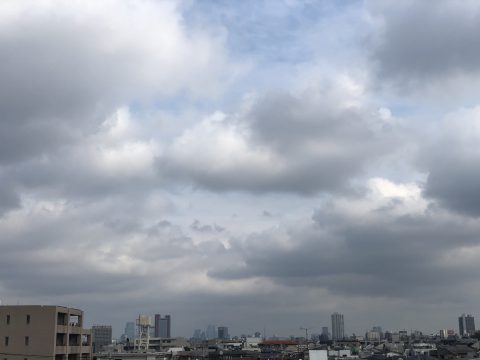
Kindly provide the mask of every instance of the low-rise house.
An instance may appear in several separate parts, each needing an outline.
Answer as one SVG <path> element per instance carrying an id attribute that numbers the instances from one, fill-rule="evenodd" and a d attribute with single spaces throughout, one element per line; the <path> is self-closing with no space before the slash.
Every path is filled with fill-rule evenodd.
<path id="1" fill-rule="evenodd" d="M 466 345 L 462 344 L 458 344 L 454 345 L 439 346 L 437 349 L 438 358 L 443 360 L 464 359 L 468 359 L 477 358 L 478 354 L 476 350 Z"/>
<path id="2" fill-rule="evenodd" d="M 295 342 L 288 340 L 266 340 L 262 342 L 258 344 L 258 345 L 262 352 L 297 352 L 298 348 L 298 344 Z"/>

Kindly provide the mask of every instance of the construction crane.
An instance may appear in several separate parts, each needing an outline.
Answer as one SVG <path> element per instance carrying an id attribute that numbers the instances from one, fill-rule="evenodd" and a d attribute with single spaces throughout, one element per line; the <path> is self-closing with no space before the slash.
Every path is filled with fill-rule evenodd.
<path id="1" fill-rule="evenodd" d="M 305 339 L 308 344 L 308 331 L 314 328 L 312 327 L 300 327 L 300 330 L 304 330 L 305 332 Z"/>

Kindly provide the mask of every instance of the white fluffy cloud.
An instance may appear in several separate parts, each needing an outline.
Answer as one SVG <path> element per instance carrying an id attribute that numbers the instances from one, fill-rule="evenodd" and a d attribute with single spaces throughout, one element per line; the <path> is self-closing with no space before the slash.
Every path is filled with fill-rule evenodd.
<path id="1" fill-rule="evenodd" d="M 1 4 L 0 32 L 1 60 L 0 75 L 2 82 L 0 93 L 3 120 L 0 125 L 0 161 L 5 162 L 21 159 L 47 151 L 53 147 L 79 140 L 84 132 L 90 132 L 118 107 L 134 104 L 153 103 L 161 99 L 173 99 L 181 92 L 193 98 L 217 97 L 241 69 L 228 58 L 224 45 L 223 33 L 189 28 L 185 24 L 177 2 L 127 1 L 120 3 L 113 1 L 94 2 L 6 1 Z"/>

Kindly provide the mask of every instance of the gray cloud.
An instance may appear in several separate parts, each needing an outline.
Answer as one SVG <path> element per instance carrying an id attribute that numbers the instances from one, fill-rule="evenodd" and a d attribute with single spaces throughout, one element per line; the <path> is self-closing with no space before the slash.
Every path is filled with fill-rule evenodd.
<path id="1" fill-rule="evenodd" d="M 195 219 L 193 223 L 190 226 L 190 228 L 196 231 L 201 232 L 205 232 L 209 233 L 213 232 L 213 227 L 209 225 L 203 225 L 198 221 L 200 220 Z"/>
<path id="2" fill-rule="evenodd" d="M 382 24 L 379 28 L 379 33 L 375 35 L 374 44 L 371 55 L 373 60 L 377 63 L 380 82 L 391 81 L 403 87 L 430 86 L 432 80 L 448 78 L 453 75 L 459 75 L 478 74 L 479 70 L 480 50 L 480 40 L 476 35 L 480 30 L 480 7 L 473 2 L 465 2 L 460 5 L 455 1 L 443 0 L 432 3 L 411 1 L 403 2 L 370 2 L 369 7 L 373 15 L 379 17 Z"/>
<path id="3" fill-rule="evenodd" d="M 363 34 L 365 22 L 335 32 L 339 18 L 328 19 L 335 5 L 322 12 L 332 37 L 322 41 L 320 34 L 295 34 L 297 48 L 314 41 L 313 48 L 330 41 L 336 46 L 321 45 L 325 57 L 292 64 L 282 57 L 281 64 L 254 64 L 256 57 L 268 61 L 276 56 L 245 56 L 255 70 L 231 88 L 227 88 L 242 69 L 230 60 L 225 47 L 233 27 L 219 25 L 210 33 L 206 21 L 193 28 L 180 5 L 195 13 L 195 5 L 150 1 L 92 1 L 90 5 L 27 1 L 0 3 L 0 186 L 0 293 L 4 302 L 54 303 L 82 307 L 93 322 L 112 323 L 118 336 L 124 323 L 141 313 L 170 312 L 174 317 L 175 335 L 189 335 L 191 328 L 213 323 L 229 325 L 233 332 L 254 332 L 266 326 L 286 336 L 314 318 L 319 324 L 333 311 L 347 312 L 348 325 L 361 331 L 376 317 L 393 328 L 417 326 L 445 328 L 454 312 L 463 312 L 478 299 L 479 205 L 478 139 L 475 110 L 452 115 L 452 125 L 439 130 L 439 135 L 424 129 L 423 115 L 415 113 L 415 101 L 410 110 L 416 131 L 403 133 L 397 99 L 386 101 L 367 87 L 371 69 L 361 67 L 366 59 L 335 59 L 345 53 L 358 55 L 356 42 Z M 379 80 L 403 86 L 434 86 L 437 79 L 478 73 L 477 5 L 463 5 L 445 1 L 436 3 L 368 4 L 368 10 L 384 22 L 372 52 Z M 282 2 L 265 3 L 265 14 L 274 6 L 282 13 L 281 27 L 292 20 Z M 408 146 L 419 147 L 420 164 L 411 164 Z M 348 8 L 348 20 L 365 10 L 357 3 Z M 267 34 L 262 40 L 273 53 L 279 47 Z M 233 5 L 229 22 L 239 17 Z M 274 90 L 262 93 L 271 79 Z M 252 17 L 252 24 L 269 25 Z M 234 52 L 242 62 L 243 52 Z"/>
<path id="4" fill-rule="evenodd" d="M 11 182 L 3 178 L 0 174 L 0 182 L 1 186 L 0 193 L 0 217 L 6 212 L 12 209 L 20 207 L 20 198 L 17 193 L 15 189 L 14 183 Z"/>
<path id="5" fill-rule="evenodd" d="M 158 160 L 159 171 L 166 177 L 181 178 L 192 183 L 215 191 L 242 190 L 253 192 L 289 192 L 307 195 L 325 191 L 342 191 L 348 188 L 350 179 L 362 173 L 365 164 L 393 149 L 397 141 L 391 125 L 385 122 L 375 110 L 363 107 L 359 98 L 338 79 L 334 79 L 331 84 L 327 82 L 314 89 L 308 89 L 299 94 L 276 93 L 260 97 L 248 110 L 218 118 L 218 114 L 185 131 Z"/>
<path id="6" fill-rule="evenodd" d="M 480 160 L 478 152 L 478 144 L 480 140 L 479 123 L 479 110 L 477 106 L 473 108 L 464 108 L 445 115 L 438 123 L 437 131 L 429 133 L 429 140 L 420 146 L 419 157 L 420 168 L 428 174 L 424 188 L 425 196 L 436 200 L 439 205 L 461 214 L 476 217 L 480 216 L 480 172 L 477 165 Z"/>
<path id="7" fill-rule="evenodd" d="M 69 210 L 59 213 L 55 210 L 49 211 L 43 210 L 27 216 L 28 226 L 20 229 L 12 229 L 5 222 L 0 225 L 2 229 L 0 263 L 1 271 L 0 282 L 6 291 L 25 296 L 69 297 L 75 294 L 84 296 L 92 292 L 100 291 L 105 294 L 128 293 L 138 286 L 144 288 L 154 283 L 157 272 L 155 268 L 156 264 L 167 264 L 194 256 L 203 257 L 203 249 L 194 245 L 192 239 L 185 235 L 180 227 L 162 222 L 148 226 L 139 226 L 141 217 L 130 216 L 132 225 L 128 227 L 111 226 L 122 212 L 120 202 L 116 201 L 114 206 L 100 217 L 93 214 L 99 211 L 95 206 L 68 206 Z M 165 266 L 164 273 L 172 271 L 173 265 Z M 214 249 L 210 248 L 207 252 L 212 253 Z"/>
<path id="8" fill-rule="evenodd" d="M 220 233 L 225 231 L 226 229 L 223 227 L 216 224 L 213 225 L 203 224 L 197 219 L 195 219 L 193 223 L 190 225 L 190 229 L 191 229 L 197 232 L 209 234 L 207 233 Z"/>
<path id="9" fill-rule="evenodd" d="M 216 269 L 209 274 L 214 277 L 236 279 L 261 277 L 271 279 L 286 286 L 323 288 L 340 295 L 400 298 L 424 298 L 434 302 L 435 296 L 441 294 L 455 282 L 456 294 L 452 294 L 452 299 L 463 296 L 462 286 L 476 282 L 475 274 L 478 270 L 478 264 L 471 262 L 450 264 L 446 259 L 451 259 L 459 248 L 478 249 L 478 224 L 468 224 L 452 216 L 444 217 L 441 213 L 428 211 L 424 214 L 396 215 L 388 210 L 380 211 L 376 209 L 353 218 L 336 209 L 325 208 L 316 211 L 313 216 L 313 223 L 302 227 L 294 226 L 253 234 L 244 242 L 230 250 L 238 254 L 237 265 Z M 447 297 L 443 294 L 442 301 Z"/>
<path id="10" fill-rule="evenodd" d="M 0 126 L 0 163 L 7 163 L 41 155 L 53 149 L 82 139 L 82 135 L 94 132 L 104 119 L 118 107 L 134 102 L 147 104 L 159 97 L 174 97 L 181 91 L 194 96 L 205 97 L 212 96 L 221 86 L 218 77 L 225 85 L 224 71 L 230 64 L 224 52 L 221 39 L 209 34 L 197 33 L 182 25 L 178 9 L 174 4 L 145 2 L 140 6 L 134 6 L 128 1 L 120 5 L 108 1 L 91 7 L 85 8 L 76 4 L 24 2 L 8 6 L 7 16 L 1 18 L 2 33 L 0 37 L 0 76 L 2 83 L 0 90 L 0 107 L 2 111 Z M 205 59 L 198 59 L 193 65 L 191 61 L 191 51 L 204 51 Z M 132 25 L 125 28 L 123 20 L 128 18 Z M 218 65 L 214 72 L 209 75 L 212 63 Z M 56 16 L 50 15 L 54 7 Z M 209 79 L 206 87 L 204 79 Z"/>
<path id="11" fill-rule="evenodd" d="M 433 160 L 429 168 L 429 173 L 425 187 L 425 195 L 437 199 L 441 205 L 452 210 L 468 215 L 477 217 L 480 216 L 480 173 L 478 166 L 480 159 L 478 156 L 471 156 L 467 157 L 444 154 L 440 154 L 437 158 Z"/>

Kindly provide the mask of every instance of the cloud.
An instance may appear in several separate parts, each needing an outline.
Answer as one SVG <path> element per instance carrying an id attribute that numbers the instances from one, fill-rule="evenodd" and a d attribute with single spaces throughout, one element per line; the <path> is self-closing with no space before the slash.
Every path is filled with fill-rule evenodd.
<path id="1" fill-rule="evenodd" d="M 476 2 L 466 1 L 459 5 L 457 1 L 443 0 L 430 3 L 413 1 L 393 2 L 383 2 L 373 1 L 368 3 L 367 7 L 373 17 L 376 31 L 371 38 L 372 42 L 371 56 L 377 67 L 378 83 L 391 83 L 410 90 L 414 90 L 419 87 L 427 88 L 439 85 L 439 81 L 446 81 L 459 76 L 461 80 L 458 84 L 468 82 L 470 77 L 479 75 L 480 41 L 476 35 L 480 29 L 479 21 L 480 13 L 480 8 Z"/>
<path id="2" fill-rule="evenodd" d="M 444 292 L 453 286 L 458 292 L 451 295 L 450 301 L 463 296 L 462 286 L 476 281 L 475 274 L 479 267 L 472 259 L 462 256 L 462 262 L 456 257 L 461 253 L 477 254 L 480 250 L 477 235 L 480 226 L 440 210 L 432 210 L 429 205 L 421 196 L 421 189 L 414 184 L 396 184 L 384 179 L 371 179 L 368 197 L 356 200 L 338 198 L 314 211 L 311 223 L 291 224 L 252 234 L 242 242 L 238 243 L 229 250 L 237 255 L 236 265 L 210 271 L 211 276 L 224 279 L 265 278 L 286 286 L 325 289 L 336 295 L 378 297 L 400 299 L 424 298 L 435 302 L 434 297 L 443 293 L 441 302 L 448 297 Z"/>
<path id="3" fill-rule="evenodd" d="M 361 87 L 347 76 L 340 76 L 330 81 L 296 94 L 284 93 L 275 93 L 248 100 L 241 111 L 232 114 L 216 113 L 184 131 L 165 151 L 158 159 L 158 169 L 165 177 L 179 178 L 199 186 L 216 191 L 241 190 L 252 192 L 280 192 L 310 194 L 326 191 L 336 191 L 347 188 L 352 177 L 361 174 L 365 163 L 392 149 L 396 141 L 391 128 L 395 124 L 386 121 L 383 115 L 363 103 Z"/>
<path id="4" fill-rule="evenodd" d="M 432 139 L 423 147 L 421 155 L 421 164 L 428 173 L 428 177 L 425 186 L 425 195 L 438 201 L 440 205 L 463 214 L 476 217 L 480 216 L 480 172 L 477 165 L 480 160 L 480 153 L 477 148 L 480 140 L 480 123 L 479 119 L 480 107 L 473 108 L 466 108 L 447 114 L 440 124 L 438 132 L 433 134 Z"/>
<path id="5" fill-rule="evenodd" d="M 208 245 L 196 246 L 193 241 L 179 226 L 170 223 L 145 221 L 145 214 L 137 209 L 136 215 L 130 214 L 130 226 L 125 226 L 127 224 L 122 215 L 127 205 L 119 199 L 115 199 L 106 207 L 96 203 L 72 205 L 64 202 L 36 202 L 34 207 L 12 211 L 0 220 L 2 235 L 1 273 L 0 282 L 7 291 L 26 296 L 67 297 L 75 294 L 82 297 L 92 292 L 100 291 L 106 294 L 128 294 L 138 287 L 147 288 L 153 284 L 157 276 L 170 276 L 172 282 L 164 280 L 163 287 L 176 289 L 181 278 L 188 274 L 180 275 L 180 268 L 189 269 L 181 264 L 198 262 L 199 265 L 205 261 L 203 248 Z M 209 247 L 208 251 L 211 255 L 215 248 Z M 117 226 L 119 221 L 123 226 Z"/>
<path id="6" fill-rule="evenodd" d="M 222 321 L 236 334 L 264 328 L 286 335 L 313 319 L 326 322 L 333 311 L 347 312 L 348 328 L 363 331 L 376 317 L 394 330 L 403 327 L 447 328 L 453 313 L 467 311 L 478 297 L 479 214 L 478 127 L 479 110 L 475 98 L 478 74 L 476 41 L 478 4 L 441 1 L 432 6 L 413 2 L 336 4 L 264 2 L 252 16 L 248 4 L 213 5 L 173 1 L 6 1 L 0 2 L 0 109 L 0 292 L 5 303 L 58 303 L 85 309 L 89 319 L 114 325 L 115 333 L 140 313 L 172 313 L 177 335 L 189 335 L 191 328 Z M 425 88 L 437 90 L 429 93 L 435 106 L 427 110 L 423 103 Z M 455 92 L 455 107 L 443 103 L 441 93 Z M 408 109 L 397 89 L 412 90 Z M 363 42 L 366 31 L 373 31 L 369 44 Z M 377 91 L 380 82 L 388 91 Z"/>
<path id="7" fill-rule="evenodd" d="M 95 131 L 98 125 L 117 108 L 125 105 L 154 102 L 161 98 L 175 97 L 181 92 L 193 98 L 206 98 L 218 95 L 218 91 L 230 82 L 239 69 L 231 62 L 223 48 L 223 35 L 210 33 L 203 29 L 191 29 L 184 24 L 181 13 L 175 2 L 127 1 L 120 4 L 114 1 L 90 2 L 73 1 L 68 3 L 45 1 L 7 1 L 0 4 L 4 16 L 0 17 L 1 76 L 0 101 L 2 119 L 0 126 L 0 163 L 7 163 L 42 154 L 62 145 L 70 144 L 82 138 L 83 134 Z"/>

